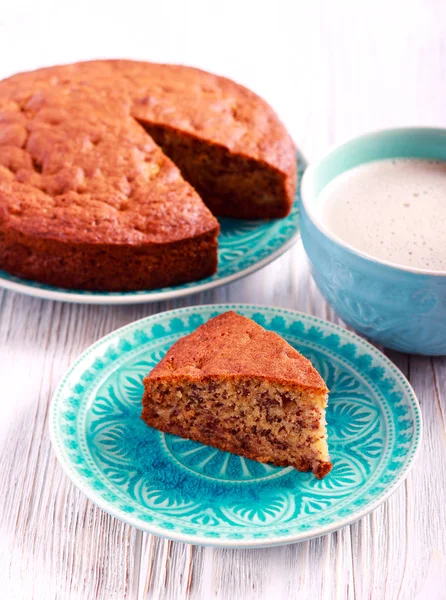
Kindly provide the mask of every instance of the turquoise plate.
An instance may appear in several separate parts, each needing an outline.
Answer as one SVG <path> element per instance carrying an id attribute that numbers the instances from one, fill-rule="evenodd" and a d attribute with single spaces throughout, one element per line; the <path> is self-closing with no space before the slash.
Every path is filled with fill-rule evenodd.
<path id="1" fill-rule="evenodd" d="M 343 328 L 308 315 L 282 309 L 247 305 L 209 305 L 185 308 L 150 316 L 111 333 L 86 350 L 66 375 L 56 392 L 51 408 L 50 425 L 53 447 L 67 475 L 92 501 L 115 517 L 148 532 L 188 543 L 232 547 L 258 547 L 285 544 L 324 534 L 357 520 L 382 503 L 407 476 L 421 441 L 421 418 L 418 402 L 407 380 L 387 358 L 367 342 Z M 217 314 L 232 309 L 251 318 L 261 325 L 278 333 L 310 359 L 326 381 L 331 391 L 327 414 L 330 452 L 334 469 L 321 481 L 309 473 L 300 473 L 292 468 L 279 468 L 252 461 L 149 428 L 140 418 L 143 378 L 160 359 L 174 342 Z"/>
<path id="2" fill-rule="evenodd" d="M 208 278 L 173 287 L 132 292 L 98 292 L 63 289 L 16 277 L 0 269 L 0 287 L 38 297 L 54 300 L 96 304 L 128 304 L 169 300 L 200 292 L 206 291 L 246 276 L 265 266 L 280 256 L 293 245 L 299 235 L 300 182 L 307 163 L 302 155 L 298 154 L 298 187 L 294 204 L 290 215 L 284 219 L 256 221 L 220 218 L 221 231 L 219 236 L 218 267 L 217 273 Z"/>

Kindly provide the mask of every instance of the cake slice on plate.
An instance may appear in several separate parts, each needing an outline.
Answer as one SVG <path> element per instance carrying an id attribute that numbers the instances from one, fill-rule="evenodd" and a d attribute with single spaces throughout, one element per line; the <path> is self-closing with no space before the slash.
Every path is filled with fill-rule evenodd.
<path id="1" fill-rule="evenodd" d="M 142 418 L 149 426 L 255 460 L 282 466 L 291 466 L 301 471 L 311 471 L 319 478 L 324 477 L 332 467 L 328 454 L 325 412 L 329 390 L 312 364 L 276 333 L 268 331 L 250 319 L 231 311 L 222 314 L 210 320 L 191 334 L 178 340 L 144 380 L 144 388 Z"/>

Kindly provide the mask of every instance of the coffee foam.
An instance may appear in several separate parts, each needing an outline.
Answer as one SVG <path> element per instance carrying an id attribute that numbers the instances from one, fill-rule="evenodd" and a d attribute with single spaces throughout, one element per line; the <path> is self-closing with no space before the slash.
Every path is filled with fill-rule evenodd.
<path id="1" fill-rule="evenodd" d="M 323 189 L 318 199 L 318 204 L 321 220 L 327 229 L 352 247 L 373 257 L 385 260 L 397 265 L 422 269 L 446 271 L 446 161 L 429 160 L 410 158 L 395 158 L 366 163 L 345 172 L 334 179 Z"/>

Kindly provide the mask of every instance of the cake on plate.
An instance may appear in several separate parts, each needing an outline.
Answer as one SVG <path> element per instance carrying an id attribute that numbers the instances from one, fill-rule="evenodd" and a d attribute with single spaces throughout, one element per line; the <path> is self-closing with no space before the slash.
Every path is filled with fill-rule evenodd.
<path id="1" fill-rule="evenodd" d="M 189 335 L 178 340 L 144 380 L 142 419 L 151 427 L 258 461 L 283 466 L 291 466 L 300 471 L 312 471 L 316 477 L 323 478 L 332 468 L 328 451 L 325 412 L 329 392 L 323 380 L 311 363 L 281 337 L 240 314 L 230 311 L 211 319 Z"/>
<path id="2" fill-rule="evenodd" d="M 118 60 L 104 60 L 52 67 L 15 75 L 0 82 L 0 268 L 14 275 L 61 287 L 90 290 L 121 291 L 158 288 L 200 279 L 216 272 L 219 225 L 216 216 L 244 218 L 273 218 L 286 216 L 292 206 L 296 183 L 295 148 L 289 135 L 270 107 L 254 93 L 227 79 L 189 67 Z"/>

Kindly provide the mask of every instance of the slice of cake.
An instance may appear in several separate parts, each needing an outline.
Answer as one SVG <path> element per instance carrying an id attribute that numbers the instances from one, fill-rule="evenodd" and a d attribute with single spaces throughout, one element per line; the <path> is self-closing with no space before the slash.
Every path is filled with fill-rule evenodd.
<path id="1" fill-rule="evenodd" d="M 277 334 L 266 330 L 251 320 L 232 311 L 217 316 L 174 344 L 161 361 L 144 380 L 144 387 L 142 419 L 154 428 L 213 446 L 255 460 L 282 466 L 291 466 L 301 471 L 311 471 L 319 478 L 324 477 L 332 467 L 328 454 L 325 412 L 329 390 L 312 364 Z"/>

